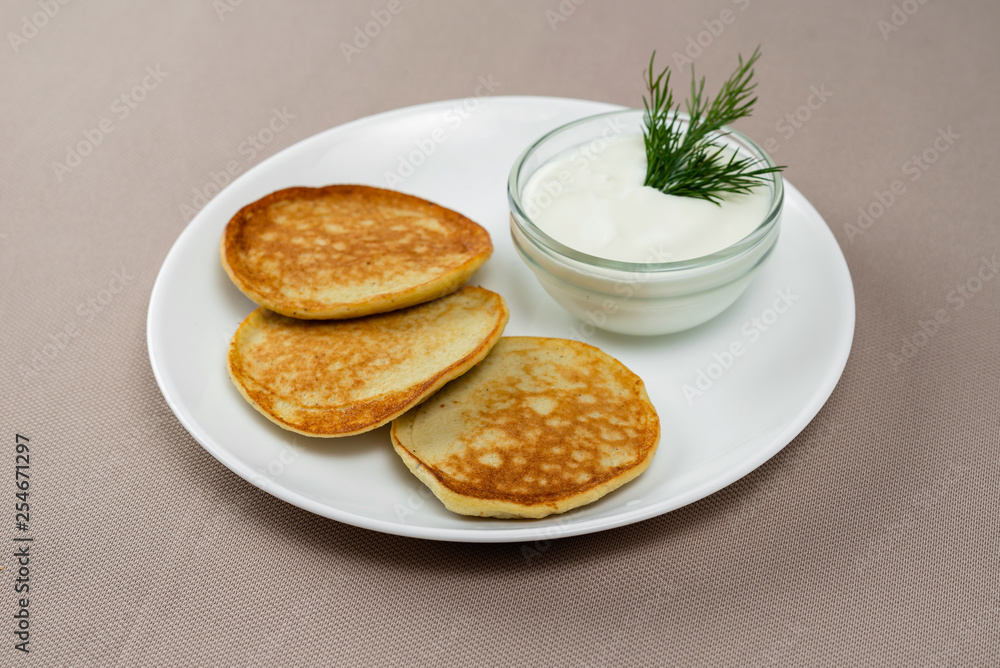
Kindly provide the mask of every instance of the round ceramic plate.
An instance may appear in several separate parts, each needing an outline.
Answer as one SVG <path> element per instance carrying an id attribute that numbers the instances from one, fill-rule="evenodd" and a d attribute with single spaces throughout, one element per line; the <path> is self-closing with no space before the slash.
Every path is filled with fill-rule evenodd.
<path id="1" fill-rule="evenodd" d="M 787 182 L 782 234 L 770 260 L 736 304 L 711 322 L 678 335 L 631 337 L 601 332 L 563 312 L 536 282 L 511 245 L 505 187 L 509 169 L 520 152 L 542 134 L 568 121 L 617 108 L 603 103 L 556 98 L 500 97 L 439 102 L 393 111 L 355 121 L 308 138 L 261 163 L 228 186 L 198 213 L 167 255 L 153 289 L 148 312 L 148 348 L 154 374 L 171 409 L 194 438 L 218 460 L 251 483 L 292 504 L 339 521 L 383 532 L 431 539 L 479 542 L 527 541 L 582 534 L 625 525 L 665 513 L 705 497 L 749 473 L 789 443 L 819 411 L 842 374 L 853 340 L 855 309 L 851 279 L 840 248 L 818 212 Z M 432 200 L 476 220 L 491 232 L 495 254 L 470 281 L 502 294 L 512 313 L 505 333 L 582 339 L 609 352 L 641 376 L 660 415 L 663 437 L 652 465 L 641 477 L 590 505 L 541 520 L 502 520 L 471 518 L 449 513 L 407 469 L 391 447 L 387 426 L 357 437 L 313 440 L 278 428 L 245 402 L 228 378 L 225 360 L 229 339 L 254 305 L 233 286 L 220 266 L 219 243 L 225 225 L 238 208 L 273 191 L 294 185 L 317 186 L 337 183 L 354 183 L 388 187 Z"/>

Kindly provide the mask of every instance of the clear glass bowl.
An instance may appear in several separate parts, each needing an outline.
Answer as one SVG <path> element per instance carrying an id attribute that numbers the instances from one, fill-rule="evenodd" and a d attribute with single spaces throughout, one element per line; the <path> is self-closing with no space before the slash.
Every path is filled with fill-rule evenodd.
<path id="1" fill-rule="evenodd" d="M 770 207 L 760 224 L 743 239 L 715 253 L 683 261 L 642 263 L 606 259 L 571 249 L 543 232 L 529 217 L 521 200 L 527 182 L 542 165 L 567 151 L 588 146 L 594 153 L 603 150 L 603 143 L 614 136 L 643 132 L 643 110 L 620 110 L 583 118 L 553 130 L 528 147 L 514 163 L 508 181 L 508 197 L 511 214 L 511 233 L 516 250 L 547 292 L 563 307 L 582 321 L 581 329 L 598 328 L 626 334 L 649 335 L 677 332 L 702 324 L 724 311 L 742 294 L 773 249 L 778 238 L 783 201 L 783 184 L 779 173 L 768 174 L 764 185 L 770 193 Z M 737 131 L 727 128 L 716 140 L 758 161 L 761 167 L 775 165 L 759 146 Z"/>

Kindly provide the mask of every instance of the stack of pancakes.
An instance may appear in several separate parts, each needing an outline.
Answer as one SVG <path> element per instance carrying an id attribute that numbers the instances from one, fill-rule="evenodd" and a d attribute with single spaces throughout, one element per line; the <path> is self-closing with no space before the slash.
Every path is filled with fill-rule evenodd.
<path id="1" fill-rule="evenodd" d="M 410 195 L 366 186 L 340 185 L 320 188 L 289 187 L 241 208 L 226 227 L 221 246 L 222 264 L 235 285 L 259 306 L 242 322 L 229 347 L 228 366 L 233 383 L 252 406 L 281 427 L 309 436 L 336 437 L 363 433 L 392 421 L 391 444 L 409 468 L 454 512 L 469 515 L 501 517 L 541 517 L 589 503 L 637 476 L 648 467 L 659 440 L 659 421 L 641 380 L 617 361 L 592 346 L 573 341 L 532 337 L 501 337 L 510 313 L 502 297 L 486 289 L 462 285 L 493 253 L 488 231 L 460 214 Z"/>

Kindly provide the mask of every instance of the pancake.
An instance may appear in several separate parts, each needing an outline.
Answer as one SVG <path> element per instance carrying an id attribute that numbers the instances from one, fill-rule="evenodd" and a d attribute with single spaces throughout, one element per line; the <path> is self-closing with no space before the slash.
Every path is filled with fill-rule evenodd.
<path id="1" fill-rule="evenodd" d="M 241 323 L 230 344 L 228 356 L 229 375 L 246 400 L 269 419 L 286 429 L 309 436 L 349 436 L 374 429 L 392 420 L 480 361 L 500 338 L 509 316 L 506 304 L 498 294 L 478 287 L 464 286 L 449 296 L 401 310 L 349 320 L 299 320 L 258 308 Z"/>
<path id="2" fill-rule="evenodd" d="M 242 208 L 228 223 L 221 242 L 222 265 L 236 286 L 256 304 L 287 316 L 305 319 L 340 319 L 384 312 L 428 301 L 454 291 L 491 256 L 492 246 L 488 231 L 461 214 L 419 198 L 394 191 L 359 185 L 333 185 L 320 188 L 296 187 L 278 191 Z"/>
<path id="3" fill-rule="evenodd" d="M 539 518 L 588 504 L 635 478 L 649 466 L 659 441 L 659 420 L 641 379 L 614 358 L 592 346 L 577 341 L 531 337 L 503 337 L 479 366 L 452 382 L 426 402 L 393 421 L 391 432 L 393 446 L 407 466 L 451 511 L 465 515 L 506 518 Z"/>

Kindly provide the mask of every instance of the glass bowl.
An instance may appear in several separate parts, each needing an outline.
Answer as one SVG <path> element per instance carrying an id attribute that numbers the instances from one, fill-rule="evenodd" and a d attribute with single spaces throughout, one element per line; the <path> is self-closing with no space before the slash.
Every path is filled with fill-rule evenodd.
<path id="1" fill-rule="evenodd" d="M 718 315 L 735 302 L 770 255 L 778 238 L 783 201 L 783 183 L 779 172 L 765 175 L 764 185 L 770 194 L 770 206 L 757 227 L 742 239 L 717 252 L 688 260 L 644 263 L 606 259 L 575 250 L 552 238 L 532 221 L 522 200 L 525 187 L 535 172 L 552 159 L 574 149 L 586 149 L 598 154 L 614 136 L 643 132 L 643 111 L 630 109 L 605 113 L 568 123 L 544 135 L 521 154 L 512 167 L 508 181 L 508 198 L 511 215 L 511 235 L 518 253 L 548 293 L 565 309 L 582 321 L 579 333 L 584 335 L 596 328 L 633 335 L 654 335 L 676 332 L 695 327 Z M 758 145 L 737 131 L 727 128 L 713 141 L 727 146 L 756 161 L 760 167 L 774 167 L 774 163 Z"/>

